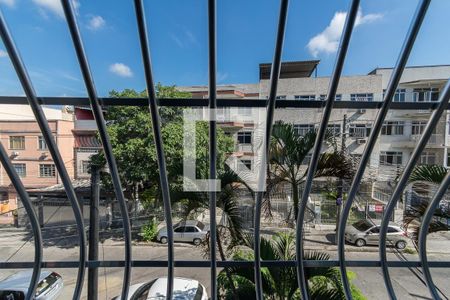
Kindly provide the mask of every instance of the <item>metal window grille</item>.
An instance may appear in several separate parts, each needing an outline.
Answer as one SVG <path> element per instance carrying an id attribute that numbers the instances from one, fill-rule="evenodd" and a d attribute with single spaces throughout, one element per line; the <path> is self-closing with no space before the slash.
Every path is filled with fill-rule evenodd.
<path id="1" fill-rule="evenodd" d="M 97 95 L 70 0 L 62 0 L 65 15 L 88 94 L 88 98 L 70 98 L 62 99 L 38 97 L 3 17 L 0 13 L 0 34 L 27 97 L 0 97 L 0 103 L 30 104 L 55 165 L 41 165 L 43 174 L 53 175 L 58 171 L 74 212 L 79 234 L 79 261 L 42 261 L 42 242 L 40 228 L 29 197 L 2 144 L 0 144 L 0 160 L 18 193 L 29 216 L 35 239 L 35 257 L 33 262 L 0 262 L 0 269 L 29 268 L 34 270 L 26 299 L 32 299 L 38 282 L 41 267 L 64 268 L 77 268 L 78 272 L 73 299 L 80 299 L 86 268 L 113 267 L 124 267 L 124 277 L 122 289 L 122 299 L 127 299 L 131 268 L 167 266 L 168 270 L 167 298 L 171 299 L 173 294 L 173 271 L 175 266 L 197 268 L 208 267 L 211 271 L 211 299 L 217 299 L 216 268 L 237 266 L 255 268 L 255 290 L 258 300 L 263 300 L 261 270 L 263 266 L 296 267 L 302 299 L 310 299 L 305 273 L 305 269 L 333 266 L 339 266 L 346 298 L 352 299 L 349 282 L 346 273 L 346 267 L 382 267 L 384 282 L 391 298 L 396 299 L 389 273 L 389 267 L 421 267 L 431 294 L 436 299 L 441 298 L 433 283 L 429 267 L 450 268 L 450 261 L 429 262 L 427 258 L 426 245 L 427 230 L 434 211 L 450 184 L 450 171 L 443 181 L 430 203 L 421 226 L 419 241 L 420 261 L 386 261 L 386 240 L 389 218 L 406 184 L 413 167 L 418 160 L 440 117 L 447 108 L 450 95 L 450 80 L 441 92 L 439 99 L 436 91 L 416 91 L 414 103 L 392 103 L 399 81 L 431 0 L 420 0 L 382 102 L 373 102 L 373 94 L 353 94 L 350 100 L 335 103 L 336 93 L 350 39 L 356 20 L 360 0 L 353 0 L 349 9 L 327 95 L 326 101 L 275 101 L 287 96 L 276 96 L 281 64 L 281 60 L 289 0 L 281 0 L 274 55 L 270 76 L 270 89 L 267 101 L 251 100 L 240 102 L 224 99 L 216 99 L 216 0 L 208 0 L 209 76 L 209 99 L 179 99 L 169 102 L 164 99 L 157 99 L 153 82 L 147 30 L 142 0 L 135 0 L 136 15 L 148 93 L 148 99 L 120 99 L 120 105 L 148 106 L 152 121 L 159 168 L 165 215 L 168 231 L 168 260 L 133 261 L 131 255 L 131 240 L 129 219 L 116 165 L 107 133 L 100 105 L 118 105 L 117 99 L 100 99 Z M 174 261 L 173 230 L 168 182 L 157 106 L 185 106 L 187 102 L 193 107 L 206 106 L 210 108 L 233 106 L 267 107 L 266 142 L 270 138 L 275 107 L 315 107 L 324 108 L 323 117 L 317 132 L 316 142 L 312 152 L 302 199 L 308 199 L 312 186 L 312 182 L 331 112 L 333 108 L 380 109 L 369 136 L 339 221 L 338 238 L 339 260 L 321 261 L 305 261 L 303 254 L 303 244 L 304 224 L 307 201 L 300 201 L 296 232 L 296 261 L 260 261 L 260 220 L 263 192 L 256 193 L 255 215 L 255 261 L 217 261 L 214 254 L 209 261 Z M 76 195 L 40 105 L 53 104 L 91 105 L 99 131 L 100 138 L 111 173 L 112 181 L 123 219 L 125 240 L 125 258 L 119 261 L 103 261 L 87 260 L 84 223 Z M 344 229 L 359 185 L 387 113 L 391 108 L 402 109 L 430 109 L 434 110 L 388 202 L 380 229 L 381 237 L 379 251 L 381 261 L 346 260 L 345 256 Z M 216 175 L 216 121 L 210 121 L 210 178 L 214 179 Z M 211 222 L 210 252 L 215 253 L 216 237 L 215 222 Z M 215 220 L 216 195 L 213 191 L 210 195 L 210 219 Z M 264 186 L 266 176 L 260 176 L 259 183 Z M 22 145 L 19 140 L 17 147 Z"/>

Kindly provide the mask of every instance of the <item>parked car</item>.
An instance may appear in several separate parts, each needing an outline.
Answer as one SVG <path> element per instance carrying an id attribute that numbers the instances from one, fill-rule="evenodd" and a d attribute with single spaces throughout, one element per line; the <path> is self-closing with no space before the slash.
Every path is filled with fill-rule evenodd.
<path id="1" fill-rule="evenodd" d="M 381 222 L 380 220 L 375 220 L 371 221 L 367 220 L 361 220 L 349 226 L 347 226 L 345 230 L 345 240 L 349 242 L 354 244 L 359 247 L 365 246 L 367 244 L 375 245 L 379 245 L 380 228 Z M 407 244 L 407 237 L 406 232 L 401 229 L 397 224 L 391 222 L 388 224 L 387 239 L 387 245 L 392 244 L 398 249 L 404 249 Z"/>
<path id="2" fill-rule="evenodd" d="M 166 300 L 167 281 L 167 277 L 160 277 L 149 282 L 141 283 L 130 286 L 128 300 Z M 174 286 L 173 299 L 180 300 L 208 300 L 206 289 L 203 285 L 196 280 L 185 278 L 174 277 Z M 112 300 L 118 300 L 121 296 L 117 296 Z"/>
<path id="3" fill-rule="evenodd" d="M 193 220 L 189 220 L 178 223 L 174 226 L 174 241 L 179 242 L 191 242 L 195 244 L 195 245 L 199 245 L 206 237 L 209 231 L 209 227 L 199 221 Z M 165 227 L 160 229 L 157 235 L 157 240 L 164 244 L 168 242 L 167 233 L 167 228 Z"/>
<path id="4" fill-rule="evenodd" d="M 27 270 L 16 273 L 8 277 L 0 282 L 0 300 L 20 300 L 24 299 L 28 291 L 29 284 L 32 276 L 32 270 Z M 43 270 L 41 272 L 34 299 L 39 300 L 50 300 L 57 299 L 63 289 L 63 281 L 61 276 L 55 272 Z"/>

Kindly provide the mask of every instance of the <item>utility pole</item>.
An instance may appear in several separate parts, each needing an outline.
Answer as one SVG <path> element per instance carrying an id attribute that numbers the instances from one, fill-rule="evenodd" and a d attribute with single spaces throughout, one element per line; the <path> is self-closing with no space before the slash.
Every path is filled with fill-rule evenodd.
<path id="1" fill-rule="evenodd" d="M 99 228 L 99 209 L 100 187 L 100 167 L 96 165 L 91 165 L 91 191 L 90 200 L 89 241 L 89 247 L 88 251 L 89 261 L 97 261 L 98 259 Z M 98 268 L 93 267 L 88 269 L 88 300 L 98 300 Z"/>
<path id="2" fill-rule="evenodd" d="M 336 233 L 338 232 L 339 228 L 339 223 L 341 211 L 341 207 L 343 202 L 343 179 L 341 176 L 338 180 L 337 188 L 336 209 Z M 341 137 L 341 154 L 344 154 L 345 149 L 346 145 L 345 146 L 346 140 L 346 132 L 347 118 L 347 114 L 344 114 L 343 119 Z"/>

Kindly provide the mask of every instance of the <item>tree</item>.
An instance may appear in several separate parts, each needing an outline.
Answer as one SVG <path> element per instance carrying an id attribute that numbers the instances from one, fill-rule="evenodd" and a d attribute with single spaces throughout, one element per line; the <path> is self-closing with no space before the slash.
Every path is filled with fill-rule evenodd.
<path id="1" fill-rule="evenodd" d="M 292 197 L 294 208 L 294 215 L 296 220 L 298 213 L 298 206 L 300 199 L 299 190 L 299 186 L 306 180 L 307 170 L 305 166 L 305 161 L 307 157 L 314 145 L 317 134 L 313 129 L 302 136 L 297 133 L 292 124 L 290 124 L 279 121 L 274 124 L 270 146 L 269 161 L 270 163 L 268 179 L 268 191 L 280 188 L 285 188 L 286 184 L 290 185 L 292 192 Z M 334 150 L 333 152 L 322 153 L 319 158 L 317 169 L 314 175 L 315 178 L 322 177 L 337 177 L 345 179 L 350 179 L 354 173 L 353 165 L 343 152 Z"/>
<path id="2" fill-rule="evenodd" d="M 154 200 L 160 197 L 158 165 L 150 114 L 147 106 L 110 106 L 106 113 L 107 127 L 123 186 L 128 198 L 137 198 L 137 193 L 145 191 L 147 195 L 153 195 Z M 183 155 L 183 131 L 182 108 L 164 107 L 160 109 L 162 124 L 161 132 L 164 146 L 167 168 L 171 189 L 177 189 L 182 185 Z M 208 170 L 208 155 L 207 151 L 209 140 L 207 122 L 196 122 L 197 171 L 198 178 L 207 178 Z M 218 159 L 218 167 L 224 166 L 225 155 L 233 150 L 233 140 L 224 134 L 219 127 L 217 131 Z M 187 98 L 191 94 L 177 91 L 174 86 L 167 87 L 157 84 L 157 97 L 172 98 Z M 110 91 L 110 97 L 125 98 L 146 97 L 146 91 L 138 92 L 131 89 L 127 89 L 120 92 Z M 102 152 L 94 160 L 105 161 Z"/>
<path id="3" fill-rule="evenodd" d="M 261 269 L 262 275 L 264 299 L 300 299 L 300 292 L 298 288 L 295 268 L 289 267 L 264 267 Z M 340 277 L 340 273 L 338 269 L 334 267 L 325 267 L 323 268 L 307 268 L 305 274 L 309 287 L 310 295 L 311 299 L 345 299 L 345 295 L 343 289 Z M 230 273 L 238 295 L 239 299 L 255 299 L 254 269 L 243 267 L 228 267 L 219 273 L 218 278 L 218 284 L 220 292 L 225 299 L 231 299 L 233 295 L 230 289 L 230 281 L 228 280 L 226 272 Z M 264 260 L 277 261 L 284 261 L 295 260 L 295 236 L 291 233 L 279 233 L 271 239 L 261 238 L 261 258 Z M 305 252 L 305 259 L 310 260 L 329 260 L 329 255 L 321 252 Z M 253 251 L 238 251 L 234 256 L 234 260 L 241 261 L 253 261 Z M 352 293 L 354 299 L 366 299 L 356 287 L 351 285 Z M 253 238 L 250 236 L 245 239 L 246 246 L 250 249 L 253 249 Z M 354 277 L 354 273 L 348 272 L 350 278 Z"/>
<path id="4" fill-rule="evenodd" d="M 409 183 L 412 184 L 423 183 L 433 185 L 439 185 L 447 175 L 448 169 L 440 165 L 420 165 L 415 167 L 409 179 Z M 409 232 L 409 234 L 417 250 L 418 245 L 417 245 L 422 218 L 428 208 L 429 202 L 422 198 L 419 203 L 415 205 L 411 205 L 406 211 L 403 221 L 404 226 Z M 450 228 L 448 224 L 441 221 L 440 219 L 450 219 L 450 209 L 441 206 L 438 207 L 434 213 L 435 218 L 432 219 L 428 228 L 428 233 L 431 233 L 450 230 Z"/>

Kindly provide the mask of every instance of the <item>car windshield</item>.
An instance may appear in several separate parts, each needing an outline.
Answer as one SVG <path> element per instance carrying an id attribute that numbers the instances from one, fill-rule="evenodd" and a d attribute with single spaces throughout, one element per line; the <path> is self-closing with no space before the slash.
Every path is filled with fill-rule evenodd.
<path id="1" fill-rule="evenodd" d="M 21 300 L 25 299 L 25 296 L 23 292 L 19 291 L 14 291 L 2 290 L 4 291 L 0 291 L 0 300 Z"/>
<path id="2" fill-rule="evenodd" d="M 199 222 L 198 221 L 197 226 L 198 228 L 203 231 L 204 227 L 205 227 L 203 223 Z"/>
<path id="3" fill-rule="evenodd" d="M 353 227 L 360 231 L 365 231 L 373 227 L 373 224 L 372 224 L 366 220 L 361 220 L 353 224 Z"/>
<path id="4" fill-rule="evenodd" d="M 41 281 L 39 283 L 36 290 L 36 296 L 38 296 L 43 293 L 50 287 L 58 280 L 58 275 L 55 273 L 53 273 L 51 274 Z"/>

